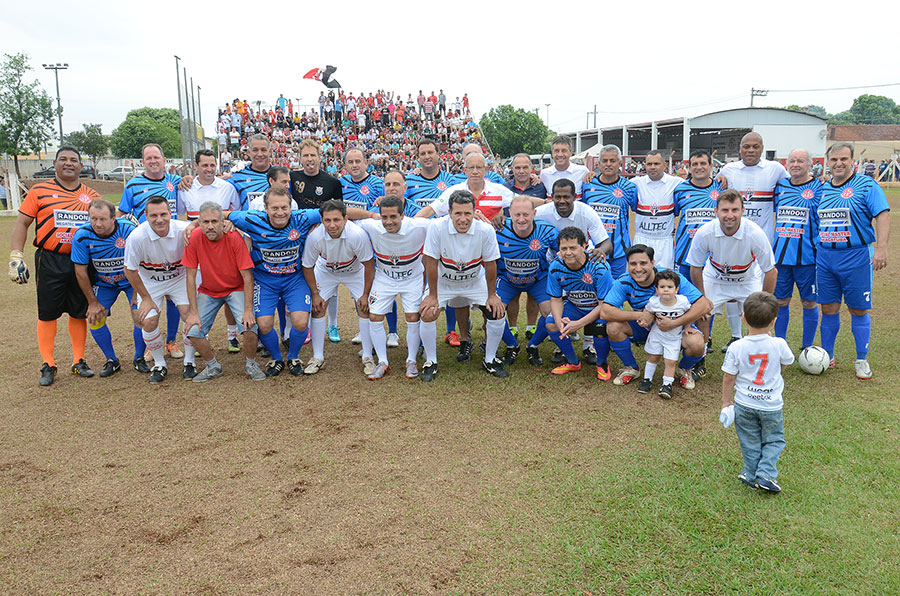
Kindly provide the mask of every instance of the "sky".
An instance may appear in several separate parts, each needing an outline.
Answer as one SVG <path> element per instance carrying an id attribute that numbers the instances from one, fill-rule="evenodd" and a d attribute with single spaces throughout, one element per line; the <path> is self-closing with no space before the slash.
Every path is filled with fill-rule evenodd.
<path id="1" fill-rule="evenodd" d="M 450 100 L 468 92 L 475 117 L 503 103 L 538 112 L 551 129 L 563 133 L 592 126 L 595 103 L 598 126 L 629 124 L 749 106 L 751 88 L 774 90 L 767 96 L 754 99 L 757 106 L 822 104 L 831 114 L 848 108 L 861 93 L 885 95 L 900 103 L 900 86 L 838 91 L 774 92 L 900 83 L 895 66 L 900 56 L 896 33 L 900 4 L 794 3 L 760 0 L 750 3 L 605 2 L 527 3 L 450 2 L 401 4 L 358 2 L 251 3 L 247 1 L 122 3 L 100 1 L 80 4 L 50 0 L 36 6 L 21 2 L 0 8 L 0 53 L 26 52 L 42 87 L 55 98 L 54 72 L 42 69 L 42 63 L 69 63 L 69 69 L 59 73 L 65 133 L 98 122 L 108 134 L 125 118 L 128 110 L 144 106 L 178 108 L 175 54 L 201 90 L 203 123 L 209 135 L 217 108 L 236 97 L 273 104 L 279 94 L 313 105 L 323 85 L 300 78 L 309 68 L 336 65 L 335 77 L 349 91 L 394 90 L 403 94 L 444 90 Z M 273 12 L 272 6 L 286 6 L 283 17 Z"/>

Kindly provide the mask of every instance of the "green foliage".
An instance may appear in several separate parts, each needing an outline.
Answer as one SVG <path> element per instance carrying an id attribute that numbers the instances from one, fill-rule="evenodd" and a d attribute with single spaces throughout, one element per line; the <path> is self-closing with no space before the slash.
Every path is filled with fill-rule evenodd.
<path id="1" fill-rule="evenodd" d="M 834 124 L 900 124 L 900 107 L 889 97 L 866 94 L 862 94 L 855 99 L 850 109 L 836 114 L 830 122 Z"/>
<path id="2" fill-rule="evenodd" d="M 164 154 L 169 157 L 181 157 L 181 141 L 177 111 L 170 108 L 153 108 L 145 107 L 129 111 L 124 121 L 111 134 L 111 151 L 116 157 L 125 158 L 141 158 L 141 148 L 147 143 L 156 143 L 162 146 Z"/>
<path id="3" fill-rule="evenodd" d="M 96 166 L 98 159 L 104 155 L 109 148 L 110 142 L 110 138 L 102 134 L 102 125 L 98 124 L 83 124 L 83 131 L 75 131 L 66 136 L 66 142 L 76 148 L 84 155 L 89 156 L 94 166 Z"/>
<path id="4" fill-rule="evenodd" d="M 796 104 L 792 104 L 784 107 L 787 109 L 807 112 L 807 113 L 825 118 L 829 118 L 832 116 L 827 113 L 825 108 L 821 106 L 813 104 L 802 106 Z"/>
<path id="5" fill-rule="evenodd" d="M 4 61 L 0 67 L 0 153 L 8 153 L 14 157 L 16 170 L 18 174 L 18 156 L 38 152 L 42 149 L 44 144 L 51 136 L 54 114 L 52 101 L 36 80 L 29 83 L 25 81 L 25 76 L 31 70 L 26 53 L 19 53 L 14 55 L 6 54 Z"/>
<path id="6" fill-rule="evenodd" d="M 492 109 L 482 116 L 479 125 L 493 152 L 500 157 L 509 157 L 520 152 L 531 154 L 544 152 L 548 152 L 548 142 L 554 133 L 549 130 L 538 115 L 510 105 L 502 105 Z"/>

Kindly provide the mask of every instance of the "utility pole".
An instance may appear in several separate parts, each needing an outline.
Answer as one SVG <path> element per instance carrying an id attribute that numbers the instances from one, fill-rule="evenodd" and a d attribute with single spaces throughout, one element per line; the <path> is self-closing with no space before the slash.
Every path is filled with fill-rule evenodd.
<path id="1" fill-rule="evenodd" d="M 594 104 L 594 108 L 593 111 L 588 111 L 587 114 L 588 119 L 586 119 L 586 129 L 588 128 L 588 124 L 590 115 L 594 115 L 594 120 L 593 124 L 595 129 L 597 126 L 597 115 L 598 113 L 596 104 Z"/>
<path id="2" fill-rule="evenodd" d="M 60 147 L 63 143 L 62 111 L 60 96 L 58 73 L 59 70 L 64 70 L 68 69 L 68 63 L 56 63 L 54 64 L 42 64 L 43 68 L 47 70 L 53 70 L 55 77 L 57 97 L 57 106 L 59 129 L 59 135 Z"/>
<path id="3" fill-rule="evenodd" d="M 546 120 L 548 128 L 549 128 L 549 108 L 551 104 L 549 103 L 545 103 L 546 109 Z"/>
<path id="4" fill-rule="evenodd" d="M 186 157 L 188 153 L 185 149 L 185 133 L 183 107 L 181 85 L 180 69 L 179 64 L 180 58 L 175 54 L 176 66 L 176 79 L 178 91 L 179 121 L 179 126 L 181 141 L 182 164 L 186 163 Z"/>

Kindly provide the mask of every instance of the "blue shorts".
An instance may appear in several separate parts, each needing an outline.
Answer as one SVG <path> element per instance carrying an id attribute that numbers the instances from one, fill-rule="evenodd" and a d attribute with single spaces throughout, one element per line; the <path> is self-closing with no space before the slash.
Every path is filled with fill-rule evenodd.
<path id="1" fill-rule="evenodd" d="M 867 310 L 872 308 L 871 296 L 873 284 L 873 271 L 871 263 L 874 250 L 870 245 L 851 249 L 827 249 L 820 246 L 817 251 L 817 284 L 818 303 L 823 304 L 839 303 L 843 300 L 850 309 Z"/>
<path id="2" fill-rule="evenodd" d="M 564 302 L 563 313 L 563 317 L 572 320 L 576 320 L 581 318 L 588 314 L 592 309 L 581 309 L 568 302 Z M 582 333 L 587 335 L 596 334 L 600 334 L 606 337 L 605 327 L 606 321 L 599 318 L 584 327 Z M 549 313 L 546 317 L 546 324 L 554 323 L 553 315 Z"/>
<path id="3" fill-rule="evenodd" d="M 793 294 L 794 285 L 796 284 L 801 298 L 803 300 L 815 302 L 817 300 L 816 289 L 816 265 L 810 265 L 790 266 L 788 265 L 778 265 L 777 270 L 778 274 L 774 294 L 776 298 L 781 299 L 790 298 Z"/>
<path id="4" fill-rule="evenodd" d="M 627 271 L 627 257 L 623 256 L 618 258 L 611 258 L 607 259 L 607 264 L 609 265 L 613 279 L 617 279 Z"/>
<path id="5" fill-rule="evenodd" d="M 133 289 L 131 286 L 119 287 L 111 287 L 95 285 L 93 289 L 95 296 L 102 306 L 108 311 L 116 301 L 119 294 L 124 292 L 127 299 L 130 305 L 133 295 Z M 136 306 L 130 306 L 131 309 L 136 309 Z"/>
<path id="6" fill-rule="evenodd" d="M 255 317 L 264 316 L 274 316 L 279 299 L 283 299 L 288 312 L 300 311 L 309 313 L 311 309 L 311 298 L 308 286 L 303 275 L 299 273 L 285 276 L 259 274 L 255 272 L 254 279 L 254 313 Z"/>
<path id="7" fill-rule="evenodd" d="M 635 321 L 629 321 L 629 324 L 632 330 L 632 335 L 631 339 L 633 343 L 641 344 L 645 343 L 649 334 L 649 328 L 645 328 L 641 326 Z"/>
<path id="8" fill-rule="evenodd" d="M 527 293 L 538 303 L 549 301 L 550 297 L 546 294 L 547 280 L 546 274 L 536 281 L 530 284 L 522 286 L 513 284 L 502 277 L 498 277 L 497 282 L 496 292 L 498 296 L 503 304 L 508 304 L 521 293 Z"/>

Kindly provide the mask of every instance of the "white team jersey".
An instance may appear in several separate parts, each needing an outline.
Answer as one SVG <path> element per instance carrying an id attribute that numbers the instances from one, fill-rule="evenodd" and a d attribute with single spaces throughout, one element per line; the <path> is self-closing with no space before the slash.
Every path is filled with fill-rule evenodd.
<path id="1" fill-rule="evenodd" d="M 438 285 L 451 291 L 456 288 L 467 288 L 485 281 L 483 262 L 498 261 L 500 254 L 494 229 L 491 225 L 475 219 L 466 234 L 458 233 L 449 217 L 442 217 L 434 221 L 428 232 L 423 254 L 438 260 Z"/>
<path id="2" fill-rule="evenodd" d="M 178 190 L 178 203 L 177 212 L 179 216 L 186 215 L 189 220 L 198 219 L 200 206 L 204 203 L 210 201 L 220 205 L 224 212 L 240 211 L 240 198 L 233 185 L 222 179 L 216 177 L 211 185 L 201 185 L 199 177 L 195 177 L 190 188 L 186 191 Z"/>
<path id="3" fill-rule="evenodd" d="M 635 243 L 639 237 L 651 238 L 672 238 L 675 232 L 674 201 L 673 193 L 676 187 L 685 180 L 679 177 L 664 174 L 660 180 L 654 181 L 647 176 L 642 176 L 631 179 L 638 189 L 638 200 L 635 212 Z"/>
<path id="4" fill-rule="evenodd" d="M 758 278 L 759 272 L 765 273 L 774 268 L 774 256 L 771 243 L 757 224 L 742 217 L 738 229 L 733 236 L 726 236 L 722 230 L 719 220 L 715 219 L 700 227 L 695 234 L 687 259 L 690 266 L 703 267 L 704 282 L 735 284 L 748 283 Z"/>
<path id="5" fill-rule="evenodd" d="M 540 181 L 544 184 L 547 194 L 547 198 L 551 198 L 553 184 L 558 180 L 563 178 L 571 180 L 575 186 L 576 199 L 580 199 L 582 195 L 582 187 L 583 181 L 589 171 L 585 166 L 571 162 L 566 170 L 561 171 L 556 168 L 555 164 L 543 169 L 540 173 Z"/>
<path id="6" fill-rule="evenodd" d="M 265 207 L 264 194 L 266 193 L 262 193 L 257 196 L 251 199 L 249 203 L 248 210 L 265 211 Z M 294 199 L 291 199 L 291 209 L 295 211 L 300 209 Z M 249 195 L 255 193 L 248 193 L 248 197 Z"/>
<path id="7" fill-rule="evenodd" d="M 476 197 L 476 210 L 491 219 L 504 208 L 509 207 L 514 194 L 504 186 L 485 179 L 483 192 Z M 430 204 L 435 213 L 436 218 L 448 215 L 449 211 L 449 197 L 456 190 L 469 190 L 467 181 L 448 187 L 439 197 Z"/>
<path id="8" fill-rule="evenodd" d="M 540 206 L 535 209 L 535 219 L 548 223 L 560 231 L 565 227 L 574 226 L 582 230 L 587 238 L 596 246 L 609 237 L 601 219 L 593 209 L 584 203 L 577 201 L 573 205 L 573 210 L 569 217 L 563 218 L 557 212 L 555 206 L 552 202 Z"/>
<path id="9" fill-rule="evenodd" d="M 367 232 L 372 243 L 376 266 L 376 279 L 381 278 L 390 282 L 405 282 L 409 280 L 423 281 L 424 268 L 421 258 L 428 228 L 432 220 L 403 217 L 400 229 L 397 233 L 387 233 L 380 220 L 372 219 L 357 220 L 357 224 Z"/>
<path id="10" fill-rule="evenodd" d="M 127 238 L 124 257 L 125 267 L 131 270 L 137 270 L 145 285 L 170 281 L 177 278 L 186 276 L 186 270 L 181 263 L 185 247 L 182 232 L 190 223 L 172 219 L 170 223 L 168 235 L 162 237 L 158 236 L 151 228 L 149 222 L 142 222 Z"/>
<path id="11" fill-rule="evenodd" d="M 744 217 L 751 220 L 762 228 L 771 245 L 774 241 L 773 206 L 774 202 L 774 190 L 778 181 L 789 175 L 784 167 L 780 163 L 761 159 L 757 165 L 746 167 L 742 160 L 726 164 L 720 171 L 720 175 L 726 178 L 729 189 L 737 190 L 744 198 L 745 213 Z"/>
<path id="12" fill-rule="evenodd" d="M 759 410 L 774 411 L 782 409 L 784 382 L 781 373 L 781 366 L 793 364 L 794 356 L 785 340 L 765 334 L 748 335 L 732 344 L 728 347 L 721 369 L 725 372 L 736 376 L 734 401 L 743 406 Z"/>
<path id="13" fill-rule="evenodd" d="M 690 301 L 684 296 L 680 294 L 676 294 L 676 301 L 674 305 L 668 306 L 662 304 L 658 296 L 653 296 L 648 300 L 644 310 L 662 316 L 672 318 L 677 318 L 682 316 L 689 311 L 692 305 Z M 683 325 L 666 331 L 660 330 L 655 322 L 651 328 L 650 333 L 668 339 L 676 339 L 680 347 Z"/>
<path id="14" fill-rule="evenodd" d="M 335 274 L 354 274 L 363 270 L 363 262 L 371 260 L 373 256 L 372 245 L 366 232 L 353 222 L 348 220 L 339 238 L 332 238 L 325 229 L 324 225 L 320 225 L 310 232 L 305 244 L 302 260 L 303 267 L 311 268 L 315 267 L 323 269 Z"/>

